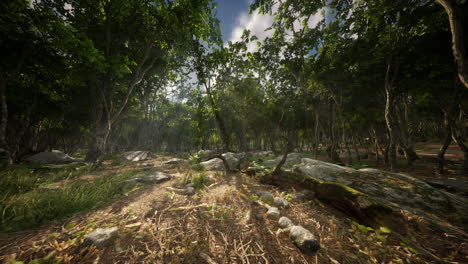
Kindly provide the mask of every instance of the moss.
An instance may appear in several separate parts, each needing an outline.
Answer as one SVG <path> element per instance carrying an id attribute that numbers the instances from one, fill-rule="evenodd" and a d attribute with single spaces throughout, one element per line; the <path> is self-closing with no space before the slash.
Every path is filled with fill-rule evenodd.
<path id="1" fill-rule="evenodd" d="M 349 198 L 357 196 L 366 196 L 364 193 L 342 184 L 330 182 L 322 182 L 316 187 L 322 189 L 326 189 L 327 193 L 333 195 L 349 197 Z"/>

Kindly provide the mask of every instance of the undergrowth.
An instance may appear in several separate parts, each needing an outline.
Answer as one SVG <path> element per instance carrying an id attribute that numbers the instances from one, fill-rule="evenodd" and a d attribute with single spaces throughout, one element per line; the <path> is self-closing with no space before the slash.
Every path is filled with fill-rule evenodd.
<path id="1" fill-rule="evenodd" d="M 24 189 L 29 188 L 29 191 L 15 192 L 15 195 L 2 195 L 0 202 L 0 232 L 9 232 L 21 230 L 34 227 L 52 220 L 61 219 L 71 216 L 76 213 L 84 212 L 94 209 L 107 203 L 113 199 L 131 190 L 135 187 L 135 183 L 131 181 L 125 181 L 137 172 L 133 171 L 125 173 L 105 175 L 98 177 L 92 182 L 77 181 L 61 188 L 50 190 L 33 187 L 38 185 L 25 180 L 27 173 L 16 174 L 20 177 L 19 183 L 23 183 Z"/>
<path id="2" fill-rule="evenodd" d="M 92 170 L 92 165 L 85 165 L 81 163 L 69 163 L 71 164 L 55 165 L 45 165 L 41 166 L 35 165 L 15 165 L 0 171 L 0 196 L 2 201 L 7 197 L 18 194 L 25 193 L 42 185 L 46 185 L 55 182 L 66 179 L 71 179 L 88 172 Z"/>

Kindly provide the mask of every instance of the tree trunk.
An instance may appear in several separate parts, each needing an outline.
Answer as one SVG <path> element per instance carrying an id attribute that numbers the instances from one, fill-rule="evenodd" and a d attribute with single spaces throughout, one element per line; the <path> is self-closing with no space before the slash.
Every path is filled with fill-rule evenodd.
<path id="1" fill-rule="evenodd" d="M 452 127 L 452 138 L 457 145 L 458 145 L 464 156 L 463 165 L 463 170 L 465 175 L 468 175 L 468 148 L 464 143 L 463 133 L 463 129 L 462 125 L 464 120 L 460 120 L 457 122 L 461 124 L 459 124 L 454 123 Z M 462 119 L 462 113 L 460 113 L 460 119 Z"/>
<path id="2" fill-rule="evenodd" d="M 411 166 L 413 162 L 419 158 L 413 148 L 413 143 L 411 135 L 408 128 L 408 104 L 406 101 L 406 97 L 405 99 L 404 106 L 404 110 L 400 107 L 397 108 L 398 114 L 400 132 L 399 135 L 400 135 L 399 139 L 401 147 L 407 161 L 407 164 Z"/>
<path id="3" fill-rule="evenodd" d="M 229 152 L 231 149 L 230 137 L 227 131 L 224 121 L 221 116 L 220 111 L 213 97 L 211 89 L 210 84 L 205 82 L 205 86 L 207 93 L 208 98 L 210 102 L 211 107 L 219 130 L 221 139 L 223 143 L 223 151 Z"/>
<path id="4" fill-rule="evenodd" d="M 445 153 L 451 141 L 451 137 L 452 131 L 450 119 L 449 115 L 446 111 L 444 114 L 445 118 L 444 122 L 445 126 L 444 125 L 445 131 L 444 136 L 443 143 L 439 151 L 437 156 L 438 160 L 438 165 L 437 169 L 439 174 L 444 174 L 444 159 Z"/>
<path id="5" fill-rule="evenodd" d="M 341 161 L 338 154 L 337 153 L 338 145 L 335 140 L 334 125 L 335 121 L 334 114 L 334 110 L 332 101 L 330 99 L 329 104 L 329 122 L 328 126 L 329 140 L 329 144 L 327 148 L 327 153 L 329 158 L 334 162 L 341 162 Z"/>
<path id="6" fill-rule="evenodd" d="M 288 132 L 286 148 L 282 158 L 272 173 L 272 175 L 279 175 L 280 172 L 282 167 L 286 161 L 288 154 L 293 151 L 293 146 L 290 132 Z"/>
<path id="7" fill-rule="evenodd" d="M 465 88 L 468 88 L 468 60 L 465 49 L 464 39 L 463 32 L 463 28 L 459 11 L 459 7 L 456 2 L 456 0 L 436 0 L 436 2 L 443 6 L 448 16 L 451 31 L 452 35 L 452 50 L 455 61 L 457 65 L 458 76 L 461 82 Z"/>
<path id="8" fill-rule="evenodd" d="M 396 167 L 397 156 L 396 155 L 396 148 L 398 136 L 397 127 L 395 120 L 395 108 L 394 104 L 395 104 L 394 92 L 393 81 L 396 74 L 396 69 L 392 69 L 391 63 L 388 63 L 386 72 L 385 81 L 385 86 L 384 84 L 385 90 L 386 99 L 385 110 L 385 119 L 387 127 L 388 137 L 388 161 L 391 171 Z M 393 70 L 393 74 L 390 72 Z M 389 76 L 392 74 L 393 77 Z"/>
<path id="9" fill-rule="evenodd" d="M 10 153 L 6 139 L 6 131 L 8 119 L 8 110 L 6 98 L 6 79 L 0 72 L 0 102 L 1 106 L 0 111 L 1 111 L 0 124 L 0 151 L 3 153 L 0 153 L 1 157 L 1 165 L 11 165 L 12 161 Z"/>

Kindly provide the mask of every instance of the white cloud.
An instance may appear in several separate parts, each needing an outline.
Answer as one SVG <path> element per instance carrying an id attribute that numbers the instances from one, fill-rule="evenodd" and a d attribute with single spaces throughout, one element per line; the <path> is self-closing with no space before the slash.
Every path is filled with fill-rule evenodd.
<path id="1" fill-rule="evenodd" d="M 240 39 L 245 29 L 251 30 L 251 35 L 257 35 L 258 41 L 262 42 L 266 37 L 271 37 L 273 34 L 273 30 L 265 31 L 266 29 L 270 27 L 274 21 L 273 16 L 267 14 L 263 15 L 259 14 L 257 10 L 250 16 L 246 13 L 241 13 L 237 19 L 237 23 L 236 27 L 232 30 L 231 34 L 230 41 L 234 42 L 242 40 Z M 249 51 L 253 51 L 257 49 L 257 46 L 255 42 L 250 42 L 248 46 Z"/>
<path id="2" fill-rule="evenodd" d="M 264 31 L 268 28 L 271 27 L 274 21 L 274 17 L 268 14 L 262 15 L 257 10 L 250 16 L 246 13 L 240 13 L 237 19 L 237 24 L 232 31 L 231 35 L 229 40 L 233 42 L 240 41 L 243 33 L 245 29 L 251 30 L 251 35 L 257 36 L 259 42 L 263 42 L 264 39 L 273 36 L 274 30 Z M 307 22 L 308 27 L 311 28 L 315 27 L 324 17 L 320 10 L 315 15 L 310 16 Z M 302 27 L 302 22 L 305 18 L 294 21 L 294 29 L 299 31 Z M 248 50 L 252 52 L 257 50 L 258 48 L 255 42 L 250 42 L 248 45 Z M 276 3 L 272 9 L 274 14 L 278 7 Z M 286 34 L 292 35 L 291 30 Z"/>

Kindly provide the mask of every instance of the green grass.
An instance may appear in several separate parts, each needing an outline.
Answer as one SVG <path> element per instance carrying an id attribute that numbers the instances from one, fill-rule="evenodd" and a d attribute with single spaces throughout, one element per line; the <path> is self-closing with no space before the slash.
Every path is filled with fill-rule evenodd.
<path id="1" fill-rule="evenodd" d="M 202 188 L 206 177 L 206 173 L 204 172 L 201 173 L 197 175 L 192 177 L 192 183 L 194 184 L 194 188 L 197 190 Z"/>
<path id="2" fill-rule="evenodd" d="M 23 187 L 15 189 L 12 185 L 6 189 L 8 195 L 3 194 L 0 201 L 0 232 L 10 232 L 22 230 L 38 226 L 47 222 L 54 220 L 62 219 L 73 215 L 91 210 L 106 204 L 115 198 L 131 190 L 135 187 L 135 183 L 125 181 L 135 174 L 136 171 L 119 174 L 113 174 L 101 176 L 97 178 L 92 182 L 77 181 L 62 188 L 54 190 L 45 190 L 40 188 L 36 188 L 38 185 L 27 177 L 29 170 L 22 168 L 20 173 L 16 172 L 20 179 L 16 183 Z M 63 177 L 63 170 L 54 174 L 47 175 L 53 178 L 58 176 Z M 6 181 L 11 185 L 15 182 L 11 179 Z M 13 174 L 10 171 L 9 177 L 14 178 Z M 28 176 L 34 178 L 34 173 Z M 29 191 L 24 191 L 24 189 L 29 189 Z"/>
<path id="3" fill-rule="evenodd" d="M 46 165 L 42 166 L 30 165 L 14 165 L 4 170 L 0 171 L 0 200 L 4 200 L 7 197 L 14 195 L 28 192 L 42 185 L 46 185 L 55 182 L 66 179 L 70 179 L 91 171 L 93 166 L 80 163 L 69 163 L 71 164 L 55 165 Z"/>

